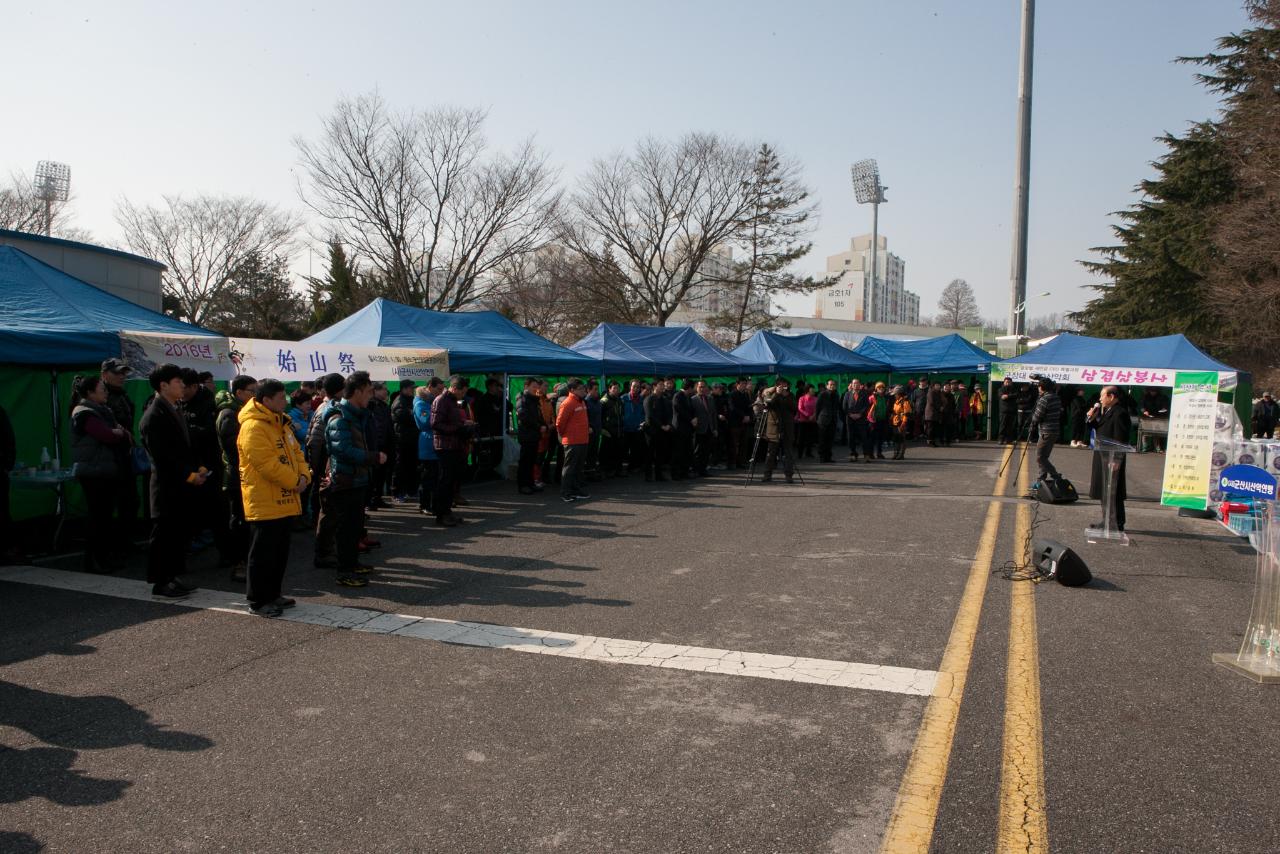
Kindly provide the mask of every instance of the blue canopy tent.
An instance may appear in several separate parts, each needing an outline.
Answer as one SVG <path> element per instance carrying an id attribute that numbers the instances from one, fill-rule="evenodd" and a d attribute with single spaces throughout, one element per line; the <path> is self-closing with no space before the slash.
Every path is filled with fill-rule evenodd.
<path id="1" fill-rule="evenodd" d="M 554 375 L 579 374 L 587 376 L 599 373 L 599 362 L 560 346 L 533 333 L 494 311 L 464 312 L 441 312 L 418 308 L 379 298 L 351 316 L 305 339 L 302 343 L 355 344 L 370 346 L 443 348 L 448 350 L 450 368 L 459 373 L 549 374 Z"/>
<path id="2" fill-rule="evenodd" d="M 841 346 L 819 332 L 796 336 L 789 336 L 762 329 L 730 353 L 737 358 L 765 364 L 768 372 L 837 372 L 843 374 L 866 372 L 888 372 L 889 366 L 884 361 L 855 352 Z"/>
<path id="3" fill-rule="evenodd" d="M 1149 338 L 1129 339 L 1103 339 L 1063 332 L 1044 344 L 1017 357 L 1002 361 L 1006 364 L 1029 364 L 1049 366 L 1102 366 L 1117 368 L 1153 369 L 1237 373 L 1235 369 L 1208 356 L 1182 334 Z"/>
<path id="4" fill-rule="evenodd" d="M 994 384 L 1008 377 L 1016 381 L 1028 381 L 1033 373 L 1046 375 L 1063 384 L 1080 385 L 1105 385 L 1170 388 L 1174 385 L 1177 372 L 1213 372 L 1218 374 L 1220 391 L 1230 393 L 1242 420 L 1248 422 L 1251 386 L 1249 375 L 1208 356 L 1182 334 L 1148 338 L 1126 339 L 1103 339 L 1063 332 L 1046 343 L 1019 356 L 993 364 L 991 379 Z"/>
<path id="5" fill-rule="evenodd" d="M 888 363 L 893 373 L 907 374 L 938 373 L 970 374 L 987 373 L 994 358 L 986 351 L 965 340 L 962 336 L 954 333 L 946 336 L 909 341 L 901 341 L 870 337 L 865 338 L 853 352 Z"/>
<path id="6" fill-rule="evenodd" d="M 117 332 L 125 330 L 217 337 L 217 333 L 173 319 L 111 294 L 46 264 L 14 247 L 0 245 L 0 363 L 8 364 L 72 366 L 89 365 L 122 353 Z"/>
<path id="7" fill-rule="evenodd" d="M 120 331 L 131 330 L 190 336 L 215 336 L 214 332 L 175 320 L 100 289 L 55 268 L 12 246 L 0 246 L 0 403 L 11 418 L 16 440 L 17 459 L 27 461 L 38 460 L 42 449 L 49 449 L 54 459 L 61 461 L 60 449 L 70 439 L 61 426 L 75 373 L 96 374 L 103 359 L 121 356 Z M 25 490 L 22 501 L 14 504 L 15 519 L 43 515 L 54 509 L 53 495 Z"/>
<path id="8" fill-rule="evenodd" d="M 750 360 L 744 361 L 720 350 L 705 340 L 692 327 L 654 327 L 601 323 L 586 336 L 571 346 L 572 350 L 603 364 L 604 374 L 613 376 L 626 375 L 661 376 L 669 374 L 684 376 L 736 376 L 770 370 L 768 366 Z"/>

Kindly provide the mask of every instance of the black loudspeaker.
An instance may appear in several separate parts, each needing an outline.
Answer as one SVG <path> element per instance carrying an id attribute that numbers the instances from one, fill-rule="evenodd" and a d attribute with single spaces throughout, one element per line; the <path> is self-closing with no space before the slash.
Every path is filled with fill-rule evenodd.
<path id="1" fill-rule="evenodd" d="M 1050 478 L 1041 479 L 1036 495 L 1037 500 L 1046 504 L 1059 504 L 1072 503 L 1078 500 L 1078 494 L 1073 484 L 1063 476 L 1056 479 Z"/>
<path id="2" fill-rule="evenodd" d="M 1059 542 L 1046 539 L 1036 539 L 1033 544 L 1032 563 L 1039 569 L 1065 586 L 1072 587 L 1084 586 L 1091 581 L 1092 576 L 1084 561 L 1069 547 Z"/>

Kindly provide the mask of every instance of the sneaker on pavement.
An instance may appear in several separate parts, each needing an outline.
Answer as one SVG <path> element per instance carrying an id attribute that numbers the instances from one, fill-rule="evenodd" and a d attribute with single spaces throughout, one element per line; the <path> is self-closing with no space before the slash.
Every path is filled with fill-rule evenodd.
<path id="1" fill-rule="evenodd" d="M 566 495 L 561 497 L 564 503 L 573 503 L 577 501 L 577 496 L 573 495 Z"/>
<path id="2" fill-rule="evenodd" d="M 250 610 L 254 615 L 269 618 L 274 618 L 282 615 L 284 609 L 272 602 L 261 606 L 255 607 L 251 606 Z"/>
<path id="3" fill-rule="evenodd" d="M 355 588 L 368 587 L 368 580 L 358 577 L 352 574 L 339 575 L 336 583 L 340 586 Z"/>

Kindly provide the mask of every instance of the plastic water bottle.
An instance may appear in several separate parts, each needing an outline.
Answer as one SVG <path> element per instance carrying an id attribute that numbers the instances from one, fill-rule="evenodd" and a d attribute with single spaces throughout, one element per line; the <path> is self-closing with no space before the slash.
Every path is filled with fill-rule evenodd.
<path id="1" fill-rule="evenodd" d="M 47 447 L 43 447 L 41 452 L 40 463 L 40 470 L 46 472 L 51 470 L 52 462 Z"/>

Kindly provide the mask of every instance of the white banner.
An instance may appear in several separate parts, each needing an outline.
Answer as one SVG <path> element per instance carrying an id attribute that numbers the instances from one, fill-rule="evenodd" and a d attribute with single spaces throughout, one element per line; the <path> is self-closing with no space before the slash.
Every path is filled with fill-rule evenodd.
<path id="1" fill-rule="evenodd" d="M 230 360 L 239 367 L 236 373 L 248 374 L 257 378 L 274 378 L 286 381 L 314 379 L 328 373 L 350 374 L 357 371 L 367 371 L 375 382 L 404 379 L 425 380 L 435 376 L 447 377 L 449 373 L 447 351 L 442 349 L 392 348 L 326 344 L 314 344 L 256 339 L 230 338 Z"/>
<path id="2" fill-rule="evenodd" d="M 146 380 L 152 370 L 162 364 L 169 363 L 203 372 L 208 370 L 217 380 L 231 380 L 238 372 L 230 357 L 229 347 L 227 338 L 206 336 L 178 336 L 140 332 L 125 331 L 120 333 L 122 358 L 132 368 L 131 379 Z"/>
<path id="3" fill-rule="evenodd" d="M 349 374 L 366 370 L 374 381 L 390 381 L 402 379 L 423 380 L 449 374 L 447 351 L 442 349 L 373 347 L 324 344 L 315 345 L 275 340 L 167 335 L 127 331 L 120 333 L 123 359 L 134 369 L 131 378 L 144 379 L 159 364 L 170 363 L 200 371 L 209 371 L 216 380 L 229 380 L 238 374 L 247 374 L 259 379 L 273 378 L 285 381 L 312 380 L 329 373 Z"/>
<path id="4" fill-rule="evenodd" d="M 991 367 L 991 382 L 1001 382 L 1006 376 L 1017 382 L 1028 382 L 1032 373 L 1048 377 L 1060 384 L 1073 385 L 1104 385 L 1174 387 L 1176 371 L 1169 369 L 1137 368 L 1122 368 L 1102 366 L 1069 366 L 1003 362 L 996 362 Z M 1234 373 L 1223 372 L 1219 374 L 1221 387 L 1234 387 L 1236 377 Z"/>

